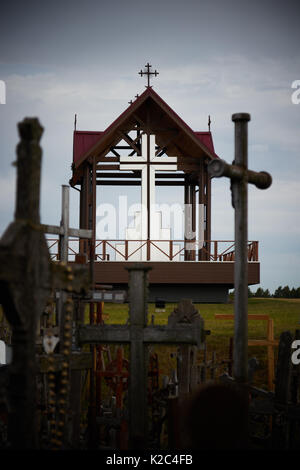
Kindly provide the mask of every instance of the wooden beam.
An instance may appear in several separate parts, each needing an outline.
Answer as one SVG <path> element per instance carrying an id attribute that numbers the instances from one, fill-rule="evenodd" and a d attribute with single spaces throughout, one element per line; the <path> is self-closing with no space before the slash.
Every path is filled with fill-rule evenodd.
<path id="1" fill-rule="evenodd" d="M 131 148 L 137 152 L 138 154 L 140 151 L 139 147 L 136 146 L 134 141 L 129 137 L 131 136 L 129 136 L 123 132 L 120 132 L 120 134 L 125 141 L 130 145 L 130 149 Z"/>

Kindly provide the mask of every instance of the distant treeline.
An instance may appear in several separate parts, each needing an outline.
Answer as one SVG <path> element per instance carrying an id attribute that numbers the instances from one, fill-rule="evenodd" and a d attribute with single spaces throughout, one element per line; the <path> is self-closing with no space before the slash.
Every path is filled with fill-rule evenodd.
<path id="1" fill-rule="evenodd" d="M 290 290 L 289 286 L 284 286 L 286 287 L 279 286 L 272 295 L 268 289 L 265 290 L 260 287 L 255 291 L 257 292 L 252 292 L 250 288 L 248 286 L 248 297 L 254 297 L 275 298 L 300 298 L 300 287 L 296 288 L 291 288 Z"/>

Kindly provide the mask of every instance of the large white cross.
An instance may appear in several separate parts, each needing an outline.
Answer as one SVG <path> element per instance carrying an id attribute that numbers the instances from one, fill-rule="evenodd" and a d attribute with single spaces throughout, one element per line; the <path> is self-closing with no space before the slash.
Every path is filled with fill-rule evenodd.
<path id="1" fill-rule="evenodd" d="M 158 238 L 158 218 L 155 209 L 155 171 L 177 171 L 177 157 L 172 157 L 168 156 L 164 157 L 158 157 L 155 153 L 155 135 L 149 135 L 149 149 L 148 146 L 148 135 L 142 134 L 141 156 L 120 156 L 120 170 L 137 170 L 141 171 L 141 207 L 140 234 L 142 240 Z M 147 221 L 151 222 L 149 227 Z"/>

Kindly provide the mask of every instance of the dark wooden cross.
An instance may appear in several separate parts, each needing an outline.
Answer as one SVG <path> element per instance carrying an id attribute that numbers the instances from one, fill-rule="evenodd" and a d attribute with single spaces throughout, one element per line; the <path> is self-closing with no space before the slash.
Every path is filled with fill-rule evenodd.
<path id="1" fill-rule="evenodd" d="M 235 254 L 234 277 L 234 350 L 233 375 L 237 382 L 244 383 L 248 383 L 248 261 L 247 256 L 248 234 L 248 183 L 253 184 L 260 189 L 266 189 L 271 185 L 272 181 L 271 175 L 266 172 L 255 172 L 248 169 L 248 121 L 250 121 L 250 115 L 246 113 L 238 113 L 232 115 L 232 119 L 235 124 L 235 158 L 232 165 L 227 164 L 224 160 L 219 159 L 215 159 L 210 162 L 208 168 L 209 173 L 214 177 L 218 177 L 225 176 L 231 179 L 232 203 L 235 210 Z"/>
<path id="2" fill-rule="evenodd" d="M 40 177 L 42 150 L 39 143 L 43 130 L 37 118 L 25 118 L 18 126 L 20 138 L 20 142 L 17 147 L 17 191 L 15 215 L 15 220 L 7 228 L 0 241 L 0 300 L 6 316 L 12 327 L 12 336 L 13 358 L 9 370 L 9 386 L 8 393 L 10 410 L 9 425 L 9 438 L 12 448 L 33 449 L 37 447 L 36 392 L 36 375 L 37 369 L 35 348 L 38 320 L 44 309 L 53 289 L 62 289 L 75 292 L 87 292 L 89 285 L 89 280 L 86 274 L 86 267 L 77 266 L 72 269 L 72 281 L 70 281 L 70 273 L 66 266 L 51 262 L 43 227 L 40 223 L 39 205 L 40 199 Z"/>
<path id="3" fill-rule="evenodd" d="M 70 205 L 69 198 L 69 193 L 70 187 L 67 185 L 62 185 L 62 196 L 61 217 L 60 226 L 55 226 L 51 225 L 41 224 L 41 229 L 45 233 L 59 235 L 59 260 L 64 263 L 68 263 L 68 252 L 69 236 L 87 239 L 92 239 L 92 230 L 72 228 L 69 227 L 69 209 Z M 57 303 L 58 309 L 58 317 L 60 328 L 60 335 L 61 337 L 64 326 L 64 309 L 63 307 L 66 301 L 67 293 L 62 290 L 59 293 L 59 298 Z M 90 269 L 92 266 L 92 261 L 90 264 Z"/>
<path id="4" fill-rule="evenodd" d="M 149 61 L 145 66 L 145 68 L 148 70 L 144 71 L 141 70 L 139 73 L 141 76 L 146 75 L 147 75 L 147 84 L 146 88 L 150 88 L 153 86 L 150 86 L 150 76 L 152 75 L 156 76 L 160 73 L 155 70 L 154 72 L 149 71 L 151 70 L 149 69 L 153 66 L 149 64 Z"/>
<path id="5" fill-rule="evenodd" d="M 142 449 L 147 448 L 148 423 L 147 412 L 147 384 L 148 362 L 148 345 L 152 343 L 165 344 L 195 344 L 200 346 L 204 339 L 204 322 L 200 315 L 193 310 L 193 321 L 183 321 L 186 312 L 188 317 L 191 311 L 190 301 L 181 303 L 175 313 L 171 315 L 167 326 L 148 325 L 147 299 L 148 283 L 148 273 L 151 268 L 139 262 L 128 268 L 129 274 L 129 325 L 92 325 L 82 326 L 79 330 L 79 341 L 83 343 L 105 344 L 112 343 L 126 343 L 130 345 L 129 395 L 129 445 L 131 449 Z"/>

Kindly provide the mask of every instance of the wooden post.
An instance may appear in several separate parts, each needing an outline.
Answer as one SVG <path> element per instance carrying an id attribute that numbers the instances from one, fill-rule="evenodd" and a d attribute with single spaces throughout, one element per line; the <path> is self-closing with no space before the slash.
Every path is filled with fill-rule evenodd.
<path id="1" fill-rule="evenodd" d="M 142 269 L 138 266 L 128 268 L 129 274 L 129 288 L 130 308 L 129 312 L 130 330 L 130 335 L 133 340 L 131 343 L 130 354 L 129 399 L 129 408 L 130 412 L 129 425 L 129 435 L 130 437 L 129 444 L 131 448 L 141 449 L 145 448 L 148 436 L 147 403 L 147 376 L 148 352 L 143 343 L 143 330 L 147 325 L 148 314 L 147 297 L 147 291 L 148 287 L 147 282 L 148 272 L 151 268 L 144 266 Z"/>
<path id="2" fill-rule="evenodd" d="M 47 245 L 44 235 L 39 229 L 40 218 L 39 213 L 40 178 L 41 159 L 42 153 L 39 143 L 43 130 L 39 123 L 38 119 L 27 118 L 18 124 L 19 134 L 21 140 L 17 147 L 17 192 L 15 220 L 4 233 L 0 243 L 0 295 L 5 314 L 12 327 L 12 335 L 13 357 L 10 369 L 9 395 L 10 401 L 9 439 L 13 448 L 29 449 L 37 447 L 36 395 L 35 378 L 36 369 L 35 352 L 35 343 L 38 319 L 44 308 L 51 289 L 51 278 L 50 259 Z"/>
<path id="3" fill-rule="evenodd" d="M 283 422 L 280 424 L 280 412 L 284 406 L 287 410 L 288 408 L 290 397 L 290 387 L 292 366 L 291 357 L 291 346 L 293 339 L 291 334 L 289 331 L 285 331 L 280 335 L 280 339 L 278 351 L 278 355 L 276 375 L 275 398 L 275 410 L 272 426 L 272 448 L 278 450 L 287 450 L 289 445 L 289 423 L 287 419 L 283 418 Z M 275 415 L 279 412 L 279 417 Z"/>

